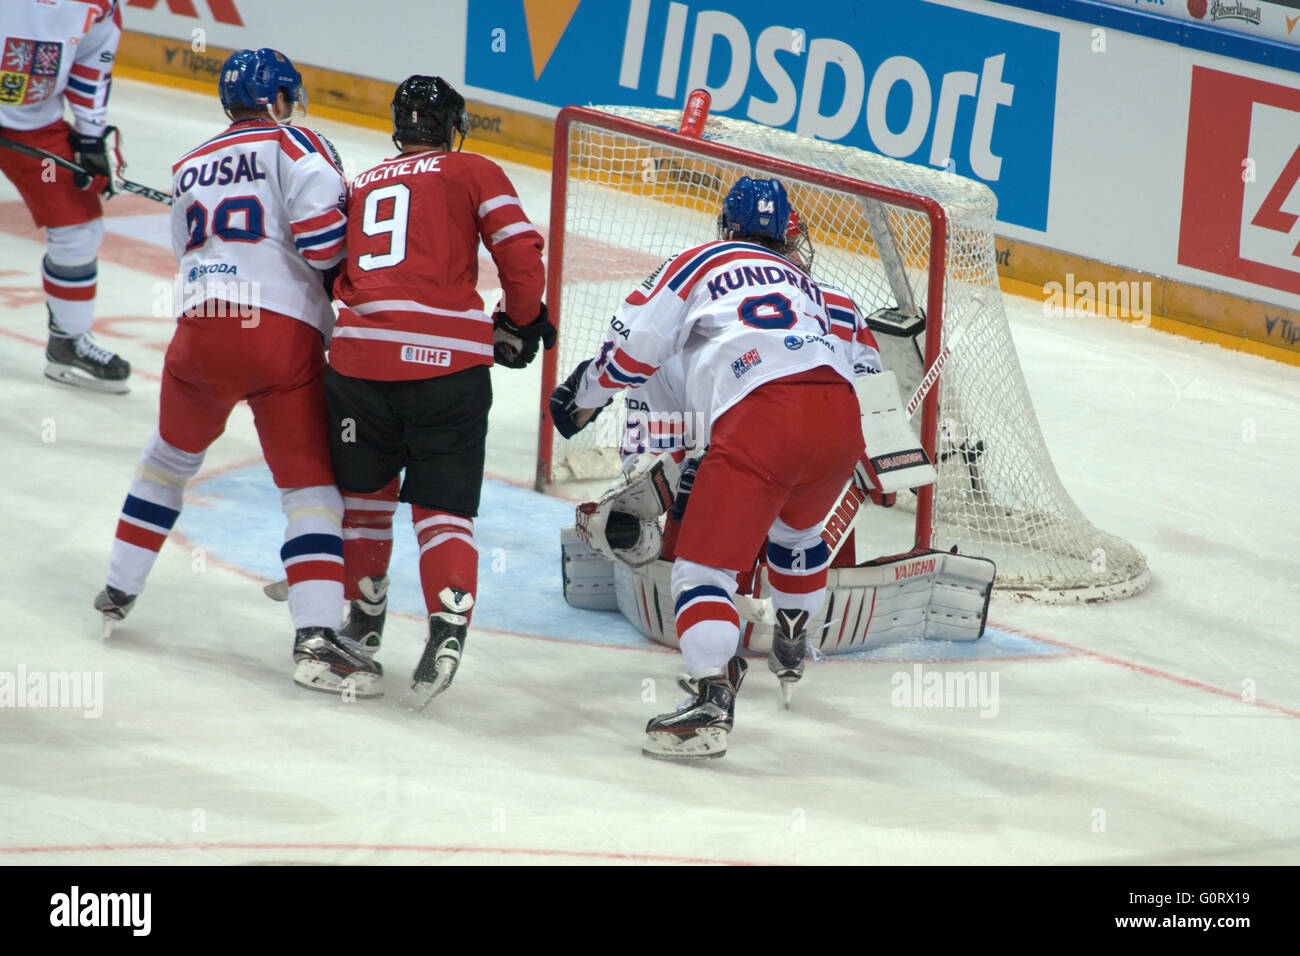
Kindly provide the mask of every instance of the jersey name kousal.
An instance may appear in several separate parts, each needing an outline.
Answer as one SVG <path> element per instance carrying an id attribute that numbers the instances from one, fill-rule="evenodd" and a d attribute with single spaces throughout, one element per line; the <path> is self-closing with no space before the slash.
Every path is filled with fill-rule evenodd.
<path id="1" fill-rule="evenodd" d="M 241 152 L 238 157 L 227 155 L 218 160 L 186 168 L 179 178 L 176 196 L 181 196 L 195 186 L 225 185 L 247 181 L 266 180 L 267 174 L 258 166 L 258 157 L 256 153 L 246 154 Z"/>

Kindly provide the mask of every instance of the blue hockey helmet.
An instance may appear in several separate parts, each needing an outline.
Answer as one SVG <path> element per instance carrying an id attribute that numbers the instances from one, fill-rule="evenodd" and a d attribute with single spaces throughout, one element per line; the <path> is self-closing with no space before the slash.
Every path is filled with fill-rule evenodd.
<path id="1" fill-rule="evenodd" d="M 780 241 L 785 240 L 791 211 L 790 201 L 782 183 L 775 179 L 757 179 L 746 176 L 738 180 L 727 193 L 719 219 L 719 233 L 722 238 L 759 238 Z"/>
<path id="2" fill-rule="evenodd" d="M 282 89 L 291 103 L 305 114 L 307 107 L 307 95 L 302 83 L 301 75 L 285 55 L 269 47 L 256 50 L 241 50 L 232 54 L 223 65 L 219 80 L 220 101 L 227 112 L 239 108 L 260 110 L 268 108 Z"/>

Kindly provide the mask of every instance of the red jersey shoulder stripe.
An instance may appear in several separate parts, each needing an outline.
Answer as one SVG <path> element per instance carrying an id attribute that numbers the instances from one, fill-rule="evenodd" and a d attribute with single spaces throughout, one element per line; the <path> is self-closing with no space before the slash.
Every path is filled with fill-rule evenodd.
<path id="1" fill-rule="evenodd" d="M 313 131 L 307 129 L 284 125 L 281 129 L 284 137 L 284 147 L 286 153 L 294 162 L 310 153 L 315 153 L 324 157 L 331 167 L 341 174 L 341 171 L 334 162 L 332 152 Z"/>
<path id="2" fill-rule="evenodd" d="M 291 229 L 296 234 L 311 232 L 323 229 L 340 222 L 345 218 L 341 210 L 331 209 L 326 212 L 311 218 L 291 223 Z"/>
<path id="3" fill-rule="evenodd" d="M 220 134 L 184 156 L 174 164 L 172 170 L 174 175 L 185 163 L 229 146 L 279 139 L 278 129 L 255 128 L 230 131 Z"/>
<path id="4" fill-rule="evenodd" d="M 681 276 L 681 281 L 676 283 L 675 294 L 684 299 L 689 295 L 698 281 L 709 272 L 723 265 L 742 260 L 760 260 L 770 262 L 786 271 L 799 275 L 792 263 L 774 253 L 768 253 L 747 244 L 745 249 L 724 251 L 719 254 L 711 255 L 700 263 L 690 274 Z M 809 279 L 810 286 L 813 281 Z"/>
<path id="5" fill-rule="evenodd" d="M 676 256 L 649 295 L 652 298 L 661 288 L 684 268 L 694 261 L 698 254 L 718 241 L 714 240 L 686 250 Z"/>
<path id="6" fill-rule="evenodd" d="M 313 145 L 316 152 L 323 156 L 330 165 L 333 168 L 342 176 L 342 171 L 334 160 L 334 153 L 314 131 L 306 129 L 297 129 L 297 132 L 302 133 Z"/>
<path id="7" fill-rule="evenodd" d="M 637 374 L 648 376 L 655 373 L 657 366 L 650 365 L 639 361 L 631 357 L 623 348 L 619 347 L 615 351 L 613 357 L 618 364 L 627 371 Z"/>

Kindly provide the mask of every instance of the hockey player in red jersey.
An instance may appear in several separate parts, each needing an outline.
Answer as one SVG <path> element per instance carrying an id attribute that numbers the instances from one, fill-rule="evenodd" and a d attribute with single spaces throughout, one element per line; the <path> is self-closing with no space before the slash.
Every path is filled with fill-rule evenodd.
<path id="1" fill-rule="evenodd" d="M 410 502 L 420 551 L 420 578 L 429 616 L 427 644 L 412 680 L 413 704 L 423 706 L 451 683 L 462 653 L 477 586 L 477 552 L 473 535 L 482 484 L 492 361 L 520 369 L 533 360 L 541 342 L 551 348 L 555 334 L 543 302 L 542 236 L 526 217 L 512 185 L 501 168 L 484 157 L 458 151 L 468 127 L 464 100 L 442 77 L 411 76 L 397 88 L 392 105 L 397 155 L 356 176 L 348 198 L 348 253 L 334 292 L 342 303 L 325 380 L 331 415 L 330 439 L 336 479 L 345 499 L 343 530 L 347 596 L 351 603 L 344 636 L 374 650 L 379 646 L 385 614 L 393 514 L 399 500 Z M 496 264 L 505 296 L 495 317 L 486 314 L 476 288 L 480 238 Z"/>
<path id="2" fill-rule="evenodd" d="M 145 449 L 118 522 L 105 589 L 94 601 L 109 626 L 129 613 L 181 508 L 184 485 L 199 469 L 207 449 L 221 433 L 236 402 L 248 400 L 268 466 L 279 490 L 287 524 L 281 555 L 288 577 L 290 610 L 295 628 L 295 681 L 313 688 L 318 671 L 349 669 L 357 696 L 369 696 L 378 683 L 378 671 L 367 657 L 350 653 L 338 637 L 343 601 L 342 500 L 334 483 L 325 428 L 327 413 L 321 378 L 325 368 L 324 341 L 335 319 L 321 276 L 343 256 L 345 184 L 333 146 L 311 130 L 286 124 L 295 108 L 307 105 L 300 74 L 281 52 L 263 49 L 238 51 L 226 61 L 219 78 L 220 99 L 233 125 L 179 159 L 174 168 L 172 240 L 179 264 L 178 325 L 166 355 L 160 396 L 159 427 Z"/>
<path id="3" fill-rule="evenodd" d="M 789 200 L 780 181 L 744 178 L 728 192 L 719 221 L 720 239 L 679 253 L 629 296 L 614 318 L 598 355 L 581 363 L 551 395 L 550 410 L 555 427 L 568 438 L 591 421 L 619 389 L 644 384 L 673 353 L 681 353 L 686 407 L 703 414 L 709 423 L 708 449 L 697 472 L 677 542 L 672 581 L 680 648 L 697 692 L 682 708 L 649 721 L 644 754 L 671 759 L 723 756 L 734 718 L 734 700 L 747 666 L 736 654 L 741 630 L 734 600 L 737 572 L 749 568 L 765 537 L 776 626 L 774 640 L 783 645 L 790 667 L 802 666 L 807 618 L 822 605 L 830 553 L 818 532 L 864 449 L 849 345 L 833 333 L 826 294 L 788 255 Z"/>
<path id="4" fill-rule="evenodd" d="M 53 380 L 104 392 L 126 393 L 130 364 L 96 342 L 91 332 L 97 281 L 97 254 L 105 232 L 100 195 L 110 196 L 115 188 L 107 150 L 107 108 L 113 63 L 121 33 L 120 0 L 7 0 L 0 7 L 0 136 L 74 161 L 96 174 L 93 178 L 74 173 L 45 161 L 0 146 L 0 169 L 18 190 L 36 226 L 46 228 L 46 252 L 42 265 L 49 328 L 45 375 Z M 72 124 L 64 120 L 64 101 L 72 112 Z"/>

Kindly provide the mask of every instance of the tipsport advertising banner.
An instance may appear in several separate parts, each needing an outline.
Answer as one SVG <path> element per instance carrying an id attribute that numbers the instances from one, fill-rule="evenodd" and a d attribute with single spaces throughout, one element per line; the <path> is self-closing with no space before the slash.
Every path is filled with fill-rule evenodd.
<path id="1" fill-rule="evenodd" d="M 465 75 L 469 84 L 549 107 L 590 104 L 680 108 L 690 90 L 705 87 L 713 96 L 712 111 L 954 172 L 986 182 L 998 196 L 1000 221 L 1040 231 L 1047 229 L 1058 62 L 1059 33 L 968 11 L 910 0 L 882 3 L 792 4 L 770 0 L 705 4 L 660 0 L 475 0 L 468 9 Z"/>

